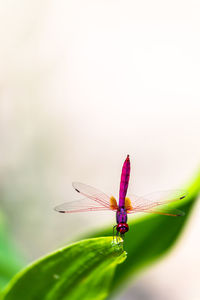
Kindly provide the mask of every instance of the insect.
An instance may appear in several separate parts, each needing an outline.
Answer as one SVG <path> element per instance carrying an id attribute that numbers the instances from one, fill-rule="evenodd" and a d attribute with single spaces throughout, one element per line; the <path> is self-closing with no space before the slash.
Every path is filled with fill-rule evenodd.
<path id="1" fill-rule="evenodd" d="M 167 208 L 163 205 L 185 198 L 186 192 L 182 190 L 175 190 L 158 192 L 152 193 L 142 197 L 133 195 L 130 201 L 130 198 L 126 197 L 129 182 L 130 172 L 130 161 L 128 154 L 122 168 L 119 195 L 119 205 L 113 196 L 110 197 L 105 194 L 97 189 L 85 184 L 76 182 L 72 184 L 75 190 L 86 198 L 77 201 L 69 202 L 60 205 L 54 208 L 55 210 L 61 213 L 70 213 L 94 211 L 103 211 L 110 210 L 116 213 L 116 220 L 117 224 L 113 228 L 113 236 L 116 228 L 116 236 L 120 235 L 122 237 L 129 229 L 127 221 L 127 215 L 140 212 L 151 213 L 170 216 L 183 216 L 185 212 L 175 209 L 171 209 Z"/>

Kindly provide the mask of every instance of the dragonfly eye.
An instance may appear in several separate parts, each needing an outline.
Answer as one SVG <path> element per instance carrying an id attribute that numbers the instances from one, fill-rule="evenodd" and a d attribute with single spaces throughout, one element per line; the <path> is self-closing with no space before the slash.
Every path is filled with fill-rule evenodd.
<path id="1" fill-rule="evenodd" d="M 121 233 L 122 234 L 123 234 L 129 230 L 129 227 L 127 223 L 119 223 L 117 226 L 117 231 Z"/>

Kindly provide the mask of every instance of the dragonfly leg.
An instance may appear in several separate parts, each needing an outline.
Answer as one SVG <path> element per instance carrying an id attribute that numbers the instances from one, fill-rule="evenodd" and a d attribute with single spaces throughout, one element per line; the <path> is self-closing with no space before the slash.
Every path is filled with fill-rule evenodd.
<path id="1" fill-rule="evenodd" d="M 117 230 L 115 235 L 115 228 L 118 226 L 116 225 L 114 226 L 113 227 L 113 244 L 115 239 L 116 239 L 116 243 L 118 244 L 122 243 L 121 242 L 120 238 L 122 238 L 123 241 L 124 237 L 124 234 L 123 234 L 119 232 Z"/>
<path id="2" fill-rule="evenodd" d="M 120 236 L 124 242 L 124 238 L 125 234 L 123 233 L 124 234 L 120 233 Z"/>
<path id="3" fill-rule="evenodd" d="M 119 232 L 117 230 L 116 237 L 117 244 L 120 244 L 119 236 Z"/>
<path id="4" fill-rule="evenodd" d="M 113 244 L 114 242 L 114 237 L 116 237 L 118 235 L 116 233 L 116 236 L 115 235 L 115 228 L 118 226 L 116 225 L 114 226 L 113 227 Z"/>

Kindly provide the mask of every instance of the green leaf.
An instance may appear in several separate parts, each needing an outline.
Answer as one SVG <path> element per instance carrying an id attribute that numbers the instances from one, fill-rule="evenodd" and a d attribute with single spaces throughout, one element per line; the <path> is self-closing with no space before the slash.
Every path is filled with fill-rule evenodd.
<path id="1" fill-rule="evenodd" d="M 188 196 L 183 200 L 177 202 L 169 207 L 176 207 L 185 212 L 185 216 L 181 217 L 173 217 L 161 215 L 146 214 L 142 217 L 137 219 L 130 218 L 129 223 L 130 231 L 125 235 L 124 248 L 127 252 L 127 258 L 125 262 L 117 267 L 111 286 L 112 292 L 122 284 L 126 282 L 128 278 L 138 275 L 138 272 L 143 270 L 153 262 L 157 261 L 159 259 L 174 245 L 182 230 L 190 215 L 192 208 L 198 197 L 200 189 L 200 172 L 186 190 L 188 191 Z M 102 236 L 110 235 L 112 231 L 112 226 L 95 234 L 91 236 Z"/>
<path id="2" fill-rule="evenodd" d="M 34 263 L 14 277 L 6 289 L 3 298 L 5 300 L 14 300 L 18 299 L 23 300 L 61 300 L 68 299 L 72 300 L 99 299 L 105 299 L 107 296 L 116 266 L 124 261 L 126 257 L 126 254 L 123 250 L 121 245 L 113 244 L 111 237 L 107 237 L 103 238 L 98 238 L 81 241 L 59 250 Z"/>
<path id="3" fill-rule="evenodd" d="M 5 220 L 3 215 L 0 211 L 0 289 L 2 289 L 9 281 L 21 268 L 23 264 L 22 259 L 18 253 L 10 239 Z"/>

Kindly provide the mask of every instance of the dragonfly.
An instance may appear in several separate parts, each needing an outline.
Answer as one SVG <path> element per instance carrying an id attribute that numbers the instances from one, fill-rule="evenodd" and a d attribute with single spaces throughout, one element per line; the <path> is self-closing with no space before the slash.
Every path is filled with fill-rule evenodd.
<path id="1" fill-rule="evenodd" d="M 113 227 L 113 237 L 115 228 L 116 230 L 116 236 L 120 235 L 122 238 L 129 229 L 129 226 L 127 222 L 127 215 L 141 212 L 146 213 L 178 217 L 176 216 L 182 216 L 186 213 L 180 210 L 172 208 L 168 208 L 167 205 L 172 202 L 179 200 L 181 200 L 187 196 L 187 192 L 182 190 L 171 190 L 158 192 L 154 192 L 144 196 L 139 196 L 133 195 L 130 197 L 126 197 L 127 192 L 129 183 L 130 173 L 130 159 L 128 154 L 122 168 L 120 185 L 119 194 L 119 198 L 118 205 L 115 196 L 109 196 L 97 189 L 88 185 L 81 183 L 77 182 L 73 182 L 72 185 L 76 191 L 86 198 L 80 200 L 69 202 L 64 203 L 55 207 L 55 210 L 61 213 L 76 213 L 94 211 L 112 211 L 116 213 L 116 223 L 118 224 Z"/>

